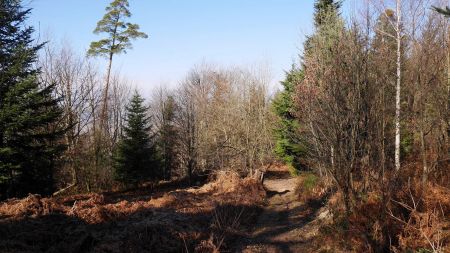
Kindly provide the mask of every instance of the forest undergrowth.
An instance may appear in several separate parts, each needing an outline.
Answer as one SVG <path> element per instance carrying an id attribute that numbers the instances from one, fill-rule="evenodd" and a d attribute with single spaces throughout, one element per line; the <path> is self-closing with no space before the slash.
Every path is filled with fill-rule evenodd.
<path id="1" fill-rule="evenodd" d="M 23 199 L 11 199 L 0 204 L 0 252 L 7 252 L 202 252 L 217 252 L 222 249 L 226 249 L 229 241 L 238 236 L 243 229 L 251 224 L 257 216 L 265 196 L 265 191 L 256 180 L 248 178 L 242 179 L 236 174 L 229 172 L 220 172 L 215 180 L 200 187 L 145 195 L 141 192 L 86 194 L 55 198 L 43 198 L 38 195 L 31 195 Z"/>
<path id="2" fill-rule="evenodd" d="M 395 190 L 391 196 L 384 195 L 382 191 L 375 189 L 360 194 L 354 200 L 352 211 L 347 217 L 343 200 L 342 191 L 335 189 L 327 182 L 319 180 L 307 188 L 311 175 L 304 175 L 297 190 L 298 196 L 306 201 L 313 201 L 319 199 L 325 193 L 329 194 L 325 206 L 328 219 L 322 221 L 319 225 L 319 232 L 310 245 L 311 252 L 450 252 L 450 188 L 433 180 L 425 184 L 414 175 L 421 166 L 409 166 L 408 173 L 398 177 L 394 186 Z"/>

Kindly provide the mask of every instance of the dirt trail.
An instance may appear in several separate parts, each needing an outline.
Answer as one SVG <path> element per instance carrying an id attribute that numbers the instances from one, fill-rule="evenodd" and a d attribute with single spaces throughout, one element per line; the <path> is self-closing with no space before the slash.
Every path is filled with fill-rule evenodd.
<path id="1" fill-rule="evenodd" d="M 268 196 L 267 203 L 254 228 L 250 235 L 242 241 L 236 252 L 268 252 L 272 253 L 285 252 L 309 252 L 310 246 L 308 243 L 317 233 L 318 226 L 313 222 L 322 203 L 310 203 L 306 204 L 300 201 L 298 197 L 295 193 L 296 182 L 296 178 L 290 177 L 288 172 L 282 171 L 268 172 L 268 178 L 263 182 Z"/>

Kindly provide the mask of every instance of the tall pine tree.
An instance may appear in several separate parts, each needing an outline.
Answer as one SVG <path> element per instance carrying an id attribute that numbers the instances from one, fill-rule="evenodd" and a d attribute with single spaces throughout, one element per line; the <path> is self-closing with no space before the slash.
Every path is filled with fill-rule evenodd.
<path id="1" fill-rule="evenodd" d="M 38 51 L 42 48 L 43 44 L 34 45 L 32 37 L 33 28 L 24 24 L 31 10 L 23 10 L 20 0 L 1 0 L 0 5 L 0 198 L 24 196 L 29 193 L 51 194 L 53 190 L 53 175 L 54 161 L 63 150 L 62 146 L 58 144 L 58 140 L 64 132 L 57 129 L 57 122 L 62 116 L 62 112 L 58 105 L 58 101 L 52 97 L 54 85 L 45 85 L 39 82 L 38 77 L 40 70 L 34 66 L 37 58 Z"/>
<path id="2" fill-rule="evenodd" d="M 142 182 L 155 179 L 160 176 L 158 159 L 154 144 L 150 134 L 151 128 L 150 119 L 148 115 L 148 108 L 144 104 L 144 100 L 137 91 L 136 91 L 127 107 L 126 122 L 125 126 L 123 128 L 123 136 L 118 146 L 114 157 L 115 165 L 115 179 L 118 181 L 123 183 L 128 186 L 136 186 Z"/>
<path id="3" fill-rule="evenodd" d="M 107 57 L 109 62 L 106 77 L 106 82 L 103 99 L 103 106 L 101 114 L 101 127 L 105 128 L 108 120 L 107 116 L 108 108 L 108 98 L 113 58 L 114 56 L 122 53 L 126 53 L 127 50 L 132 48 L 131 40 L 135 40 L 139 38 L 147 38 L 148 35 L 139 31 L 139 25 L 126 22 L 131 16 L 131 12 L 129 10 L 129 4 L 128 0 L 113 0 L 106 9 L 107 13 L 103 17 L 98 23 L 94 31 L 95 34 L 101 34 L 105 33 L 107 37 L 91 43 L 87 54 L 90 56 L 100 56 Z"/>

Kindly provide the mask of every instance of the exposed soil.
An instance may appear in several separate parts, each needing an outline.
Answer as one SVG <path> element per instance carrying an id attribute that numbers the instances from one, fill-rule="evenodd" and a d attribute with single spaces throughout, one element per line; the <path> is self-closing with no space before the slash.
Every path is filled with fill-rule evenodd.
<path id="1" fill-rule="evenodd" d="M 269 171 L 264 182 L 264 187 L 267 192 L 267 200 L 263 211 L 259 218 L 255 227 L 246 238 L 241 241 L 237 247 L 236 252 L 268 252 L 272 253 L 279 252 L 311 252 L 312 242 L 313 238 L 317 235 L 319 227 L 318 217 L 324 215 L 325 211 L 321 209 L 324 201 L 320 200 L 306 203 L 301 200 L 295 190 L 298 183 L 298 179 L 291 177 L 285 169 L 284 171 Z"/>

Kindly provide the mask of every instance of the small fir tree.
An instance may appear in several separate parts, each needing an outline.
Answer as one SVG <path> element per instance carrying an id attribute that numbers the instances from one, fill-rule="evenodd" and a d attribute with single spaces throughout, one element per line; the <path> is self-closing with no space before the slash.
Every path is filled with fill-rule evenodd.
<path id="1" fill-rule="evenodd" d="M 118 181 L 123 183 L 128 186 L 132 185 L 136 186 L 140 183 L 149 180 L 155 180 L 159 175 L 158 171 L 159 165 L 156 152 L 154 147 L 152 138 L 149 134 L 151 130 L 150 118 L 148 115 L 148 107 L 144 106 L 144 100 L 137 91 L 136 91 L 126 109 L 126 123 L 122 130 L 123 130 L 123 135 L 121 140 L 118 145 L 114 158 L 115 164 L 115 179 Z"/>

